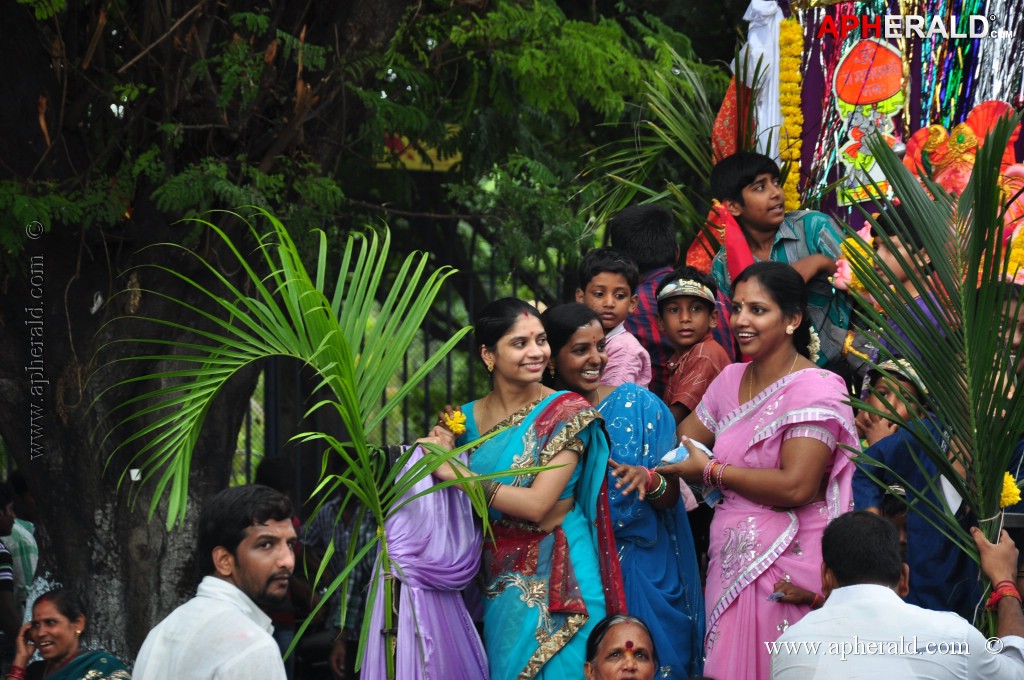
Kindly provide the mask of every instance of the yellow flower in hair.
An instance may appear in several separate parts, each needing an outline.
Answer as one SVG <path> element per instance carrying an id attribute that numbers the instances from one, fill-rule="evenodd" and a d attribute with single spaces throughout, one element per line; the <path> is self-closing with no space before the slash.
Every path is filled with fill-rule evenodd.
<path id="1" fill-rule="evenodd" d="M 1021 499 L 1021 492 L 1014 477 L 1009 472 L 1005 472 L 1002 491 L 1000 497 L 1000 508 L 1004 508 L 1017 504 Z"/>
<path id="2" fill-rule="evenodd" d="M 450 416 L 447 412 L 442 415 L 443 424 L 454 434 L 458 436 L 466 432 L 466 417 L 464 413 L 459 410 L 455 410 Z"/>

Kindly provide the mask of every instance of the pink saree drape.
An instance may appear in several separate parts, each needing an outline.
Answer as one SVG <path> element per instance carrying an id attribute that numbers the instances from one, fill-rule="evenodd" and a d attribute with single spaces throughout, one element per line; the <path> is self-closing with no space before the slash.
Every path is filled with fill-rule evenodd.
<path id="1" fill-rule="evenodd" d="M 695 413 L 715 437 L 713 452 L 720 461 L 748 468 L 778 468 L 783 442 L 793 437 L 810 437 L 826 443 L 832 450 L 825 500 L 781 511 L 751 501 L 727 489 L 712 521 L 706 594 L 707 621 L 705 673 L 710 677 L 737 680 L 768 680 L 771 661 L 764 643 L 773 640 L 807 613 L 809 608 L 767 600 L 777 580 L 788 580 L 805 589 L 820 592 L 821 539 L 826 523 L 852 508 L 851 482 L 854 469 L 847 446 L 857 446 L 852 410 L 847 404 L 843 379 L 823 369 L 805 369 L 784 377 L 741 406 L 738 395 L 746 364 L 735 364 L 724 369 L 705 394 Z"/>

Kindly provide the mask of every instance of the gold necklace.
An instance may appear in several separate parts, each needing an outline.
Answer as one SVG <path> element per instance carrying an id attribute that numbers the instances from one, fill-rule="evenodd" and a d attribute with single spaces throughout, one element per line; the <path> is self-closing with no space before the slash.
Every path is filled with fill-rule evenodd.
<path id="1" fill-rule="evenodd" d="M 748 371 L 748 402 L 752 400 L 752 389 L 754 378 L 754 366 L 752 362 Z M 779 379 L 792 373 L 799 358 L 800 354 L 797 352 L 789 369 Z"/>

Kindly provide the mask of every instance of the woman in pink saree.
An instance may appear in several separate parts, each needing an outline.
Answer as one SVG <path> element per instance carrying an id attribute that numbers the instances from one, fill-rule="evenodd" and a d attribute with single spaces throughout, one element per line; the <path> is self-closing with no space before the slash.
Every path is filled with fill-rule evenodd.
<path id="1" fill-rule="evenodd" d="M 789 264 L 762 262 L 749 266 L 734 280 L 731 326 L 742 351 L 752 361 L 727 367 L 710 386 L 696 410 L 680 424 L 678 434 L 713 449 L 712 459 L 692 445 L 687 459 L 661 469 L 691 482 L 719 488 L 723 495 L 712 520 L 706 593 L 707 622 L 705 675 L 713 678 L 735 680 L 768 680 L 771 659 L 765 645 L 810 611 L 808 607 L 775 601 L 774 584 L 782 579 L 809 589 L 820 589 L 821 539 L 826 523 L 852 508 L 851 481 L 854 469 L 847 447 L 857 445 L 852 409 L 847 405 L 844 380 L 817 366 L 808 358 L 811 333 L 805 312 L 807 296 L 801 276 Z"/>

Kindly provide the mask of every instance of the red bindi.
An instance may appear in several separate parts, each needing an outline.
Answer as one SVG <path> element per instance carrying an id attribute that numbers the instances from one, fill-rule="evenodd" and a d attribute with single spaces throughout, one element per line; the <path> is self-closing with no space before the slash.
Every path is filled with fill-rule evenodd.
<path id="1" fill-rule="evenodd" d="M 632 650 L 634 646 L 634 645 L 633 641 L 629 640 L 627 640 L 625 644 L 626 649 L 628 650 Z"/>

